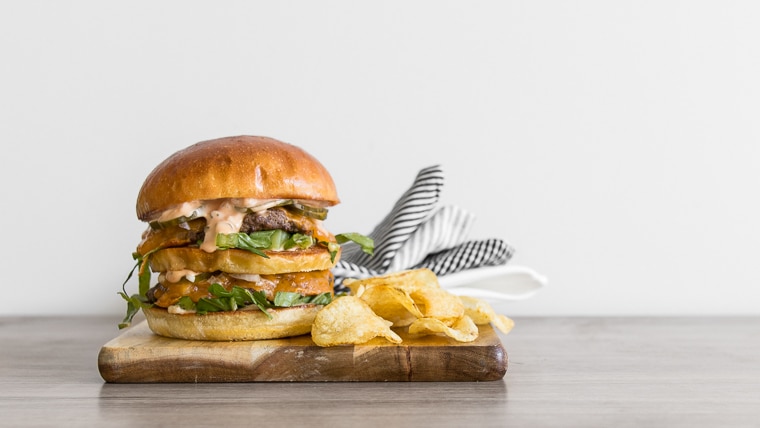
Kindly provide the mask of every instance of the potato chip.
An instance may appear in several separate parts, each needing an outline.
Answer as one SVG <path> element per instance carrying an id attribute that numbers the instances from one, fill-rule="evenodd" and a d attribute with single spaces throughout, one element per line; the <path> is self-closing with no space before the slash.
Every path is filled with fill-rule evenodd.
<path id="1" fill-rule="evenodd" d="M 476 339 L 479 333 L 477 325 L 491 324 L 504 333 L 508 333 L 514 326 L 514 322 L 506 316 L 497 314 L 486 301 L 474 298 L 455 295 L 440 287 L 437 276 L 429 269 L 415 269 L 360 279 L 345 279 L 343 284 L 351 290 L 351 294 L 365 302 L 378 317 L 391 322 L 394 327 L 408 326 L 410 334 L 424 335 L 429 334 L 443 334 L 462 342 L 470 342 Z"/>
<path id="2" fill-rule="evenodd" d="M 402 305 L 412 314 L 419 318 L 425 317 L 443 319 L 448 326 L 464 314 L 464 306 L 457 296 L 452 295 L 440 287 L 437 277 L 430 269 L 413 269 L 369 278 L 353 280 L 345 280 L 344 285 L 351 289 L 352 295 L 362 294 L 363 300 L 368 301 L 367 294 L 374 288 L 383 286 L 382 291 L 378 290 L 372 293 L 370 299 L 373 310 L 380 300 L 381 294 L 390 294 L 389 288 L 399 290 L 411 298 L 413 305 L 397 294 L 392 298 Z M 400 309 L 394 308 L 392 314 L 404 313 Z M 393 323 L 397 326 L 409 324 L 399 324 Z"/>
<path id="3" fill-rule="evenodd" d="M 418 289 L 410 293 L 410 295 L 422 313 L 424 318 L 435 318 L 443 321 L 449 325 L 464 315 L 464 306 L 458 297 L 440 288 L 428 288 L 426 289 Z"/>
<path id="4" fill-rule="evenodd" d="M 465 312 L 473 321 L 477 325 L 489 324 L 495 316 L 495 312 L 489 304 L 483 300 L 467 296 L 459 296 L 459 297 L 465 308 Z"/>
<path id="5" fill-rule="evenodd" d="M 359 296 L 364 291 L 365 287 L 361 280 L 353 278 L 347 278 L 343 280 L 342 285 L 350 289 L 350 295 Z"/>
<path id="6" fill-rule="evenodd" d="M 388 286 L 404 290 L 410 292 L 418 289 L 431 288 L 440 288 L 436 275 L 429 269 L 416 269 L 412 270 L 402 271 L 383 275 L 360 279 L 345 279 L 342 284 L 351 289 L 351 294 L 355 294 L 358 287 L 362 285 L 366 288 L 370 288 L 376 286 Z"/>
<path id="7" fill-rule="evenodd" d="M 446 325 L 443 321 L 435 318 L 421 318 L 417 320 L 410 325 L 408 330 L 410 334 L 424 335 L 442 333 L 460 342 L 472 342 L 477 338 L 479 333 L 478 328 L 469 316 L 464 315 L 458 319 L 450 326 Z"/>
<path id="8" fill-rule="evenodd" d="M 366 302 L 355 296 L 343 296 L 336 299 L 318 312 L 312 327 L 312 340 L 319 346 L 325 347 L 329 346 L 359 344 L 365 343 L 376 337 L 383 337 L 394 343 L 401 343 L 403 339 L 390 329 L 392 323 L 376 315 Z"/>
<path id="9" fill-rule="evenodd" d="M 492 325 L 498 329 L 503 333 L 509 333 L 513 329 L 514 325 L 514 321 L 502 314 L 498 314 L 492 321 Z"/>
<path id="10" fill-rule="evenodd" d="M 424 316 L 409 294 L 396 288 L 381 285 L 368 288 L 361 287 L 362 292 L 360 298 L 369 305 L 375 314 L 387 320 L 392 322 L 394 327 L 400 327 L 407 326 L 417 319 Z"/>
<path id="11" fill-rule="evenodd" d="M 504 315 L 496 314 L 492 307 L 484 300 L 466 296 L 461 296 L 459 297 L 465 308 L 465 314 L 469 316 L 476 325 L 482 325 L 490 323 L 502 332 L 506 334 L 514 327 L 514 321 Z"/>

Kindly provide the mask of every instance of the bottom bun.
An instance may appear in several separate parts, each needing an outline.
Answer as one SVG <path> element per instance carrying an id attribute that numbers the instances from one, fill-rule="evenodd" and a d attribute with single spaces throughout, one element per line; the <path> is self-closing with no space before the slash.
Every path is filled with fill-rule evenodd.
<path id="1" fill-rule="evenodd" d="M 267 310 L 272 317 L 268 318 L 264 313 L 258 310 L 243 310 L 223 312 L 211 312 L 203 315 L 191 314 L 171 314 L 166 309 L 158 307 L 144 308 L 144 313 L 150 329 L 156 334 L 167 337 L 191 340 L 224 341 L 238 341 L 281 338 L 301 335 L 309 333 L 317 313 L 323 306 L 313 305 L 304 305 L 295 307 L 272 309 Z"/>

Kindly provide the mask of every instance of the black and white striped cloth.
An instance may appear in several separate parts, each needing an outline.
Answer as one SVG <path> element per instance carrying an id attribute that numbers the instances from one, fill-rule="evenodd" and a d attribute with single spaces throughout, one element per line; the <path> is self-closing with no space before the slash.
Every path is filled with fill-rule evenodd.
<path id="1" fill-rule="evenodd" d="M 408 269 L 429 268 L 439 276 L 485 266 L 505 265 L 514 253 L 514 248 L 499 239 L 467 240 L 474 219 L 473 215 L 456 206 L 438 206 L 439 196 L 444 183 L 443 169 L 436 165 L 421 170 L 410 188 L 401 196 L 387 215 L 368 236 L 375 240 L 375 251 L 373 256 L 366 255 L 357 245 L 348 245 L 344 247 L 341 259 L 333 270 L 336 280 L 335 292 L 348 291 L 341 283 L 345 278 L 364 278 Z"/>

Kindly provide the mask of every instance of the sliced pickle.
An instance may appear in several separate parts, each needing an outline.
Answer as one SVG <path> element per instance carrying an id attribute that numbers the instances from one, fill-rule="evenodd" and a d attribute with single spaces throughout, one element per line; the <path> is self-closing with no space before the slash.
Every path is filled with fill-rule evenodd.
<path id="1" fill-rule="evenodd" d="M 208 280 L 213 274 L 214 273 L 208 272 L 203 272 L 195 275 L 193 283 L 194 282 L 199 282 Z"/>
<path id="2" fill-rule="evenodd" d="M 299 214 L 320 220 L 323 220 L 327 218 L 328 209 L 326 208 L 310 206 L 295 202 L 289 206 L 291 209 Z"/>
<path id="3" fill-rule="evenodd" d="M 282 206 L 288 205 L 293 203 L 293 200 L 289 199 L 281 199 L 272 201 L 252 207 L 236 207 L 239 211 L 251 213 L 263 211 L 267 209 Z"/>
<path id="4" fill-rule="evenodd" d="M 194 219 L 198 217 L 198 210 L 192 212 L 189 216 L 181 216 L 176 218 L 161 222 L 157 221 L 153 221 L 149 222 L 149 226 L 154 230 L 158 230 L 180 225 Z"/>
<path id="5" fill-rule="evenodd" d="M 320 220 L 326 219 L 328 210 L 325 208 L 310 206 L 299 203 L 291 199 L 282 199 L 269 202 L 252 207 L 236 207 L 237 210 L 241 212 L 253 213 L 263 211 L 267 209 L 284 206 L 292 210 L 301 215 L 306 216 Z"/>

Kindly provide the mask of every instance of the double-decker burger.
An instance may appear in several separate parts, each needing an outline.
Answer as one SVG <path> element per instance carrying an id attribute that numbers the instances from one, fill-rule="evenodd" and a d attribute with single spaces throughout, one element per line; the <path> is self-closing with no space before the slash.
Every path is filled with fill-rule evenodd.
<path id="1" fill-rule="evenodd" d="M 151 331 L 162 336 L 199 340 L 250 340 L 289 337 L 308 333 L 318 310 L 333 299 L 333 277 L 330 270 L 340 258 L 340 244 L 354 240 L 371 254 L 372 240 L 357 234 L 333 235 L 322 226 L 329 207 L 340 201 L 331 176 L 320 162 L 298 147 L 266 137 L 238 136 L 200 142 L 175 153 L 158 165 L 148 176 L 139 192 L 136 205 L 137 217 L 149 224 L 134 255 L 139 278 L 139 293 L 128 297 L 126 290 L 119 294 L 128 302 L 127 316 L 120 327 L 128 326 L 136 312 L 142 308 Z M 157 283 L 151 284 L 151 272 L 159 273 Z"/>

